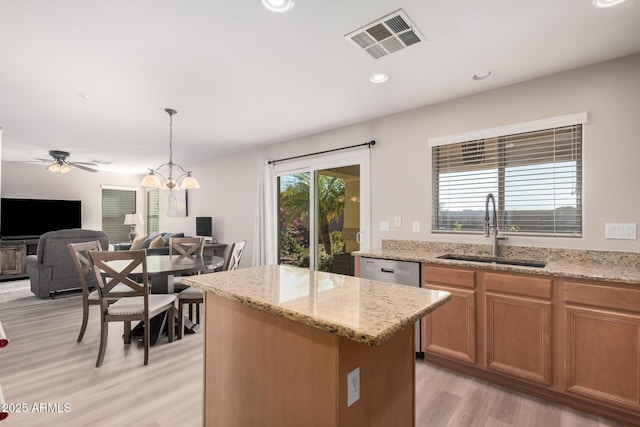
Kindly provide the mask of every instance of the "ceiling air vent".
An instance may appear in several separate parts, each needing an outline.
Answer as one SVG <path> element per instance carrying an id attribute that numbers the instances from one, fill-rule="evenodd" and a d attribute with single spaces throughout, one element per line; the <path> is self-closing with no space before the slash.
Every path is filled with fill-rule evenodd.
<path id="1" fill-rule="evenodd" d="M 400 9 L 392 13 L 365 26 L 346 35 L 345 38 L 363 50 L 375 59 L 385 56 L 426 40 L 419 31 L 413 24 L 403 10 Z"/>

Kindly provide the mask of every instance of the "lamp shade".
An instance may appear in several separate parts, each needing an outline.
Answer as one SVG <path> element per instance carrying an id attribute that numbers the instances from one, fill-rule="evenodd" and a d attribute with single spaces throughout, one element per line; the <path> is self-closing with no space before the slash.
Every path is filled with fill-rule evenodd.
<path id="1" fill-rule="evenodd" d="M 192 177 L 190 171 L 187 176 L 183 179 L 181 186 L 182 189 L 196 189 L 200 188 L 198 181 L 193 177 Z"/>
<path id="2" fill-rule="evenodd" d="M 125 214 L 124 223 L 124 225 L 133 225 L 137 224 L 137 221 L 136 214 Z"/>
<path id="3" fill-rule="evenodd" d="M 60 172 L 60 165 L 57 163 L 52 163 L 46 168 L 50 171 L 56 173 L 56 172 Z"/>
<path id="4" fill-rule="evenodd" d="M 156 174 L 152 171 L 149 174 L 144 177 L 141 183 L 141 186 L 148 187 L 156 188 L 160 188 L 161 184 L 160 180 Z"/>
<path id="5" fill-rule="evenodd" d="M 145 223 L 141 214 L 137 214 L 134 213 L 130 214 L 125 214 L 124 223 L 124 225 L 134 225 L 139 224 L 144 225 Z"/>

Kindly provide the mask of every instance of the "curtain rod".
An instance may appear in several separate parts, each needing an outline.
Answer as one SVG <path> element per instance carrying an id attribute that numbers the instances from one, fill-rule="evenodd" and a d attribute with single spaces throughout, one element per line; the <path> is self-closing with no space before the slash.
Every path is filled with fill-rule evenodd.
<path id="1" fill-rule="evenodd" d="M 285 158 L 274 160 L 269 160 L 267 164 L 272 164 L 278 162 L 295 159 L 307 157 L 332 152 L 364 146 L 366 145 L 370 148 L 377 143 L 374 139 L 370 141 L 365 143 L 344 147 L 333 149 L 312 153 L 296 156 Z"/>

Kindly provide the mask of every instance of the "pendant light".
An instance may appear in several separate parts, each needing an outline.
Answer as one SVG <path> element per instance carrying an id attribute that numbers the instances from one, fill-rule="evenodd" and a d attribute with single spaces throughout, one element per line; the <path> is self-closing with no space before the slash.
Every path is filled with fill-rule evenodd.
<path id="1" fill-rule="evenodd" d="M 144 177 L 140 186 L 155 188 L 159 188 L 167 190 L 190 189 L 198 189 L 200 187 L 196 179 L 191 175 L 191 171 L 186 171 L 181 165 L 172 162 L 172 116 L 178 112 L 173 109 L 168 108 L 164 110 L 169 114 L 170 119 L 169 136 L 169 162 L 162 164 L 154 169 L 149 169 L 149 174 Z M 180 175 L 175 178 L 173 174 L 175 167 Z M 168 175 L 165 177 L 167 173 L 166 169 L 168 169 Z M 164 174 L 159 171 L 164 170 Z"/>

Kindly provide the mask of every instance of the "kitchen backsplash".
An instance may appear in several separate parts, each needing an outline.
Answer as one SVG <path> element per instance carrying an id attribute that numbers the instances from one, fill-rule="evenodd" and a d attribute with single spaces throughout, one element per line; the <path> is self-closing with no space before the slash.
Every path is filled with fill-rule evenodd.
<path id="1" fill-rule="evenodd" d="M 640 266 L 640 252 L 627 252 L 584 250 L 534 247 L 512 246 L 500 246 L 500 256 L 505 258 L 527 260 L 538 260 L 542 261 L 561 260 L 578 263 L 583 262 L 596 262 L 625 266 Z M 382 239 L 382 250 L 410 250 L 480 256 L 491 256 L 491 245 L 423 241 L 405 240 L 386 240 Z"/>

